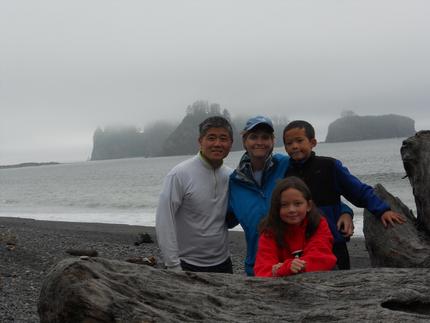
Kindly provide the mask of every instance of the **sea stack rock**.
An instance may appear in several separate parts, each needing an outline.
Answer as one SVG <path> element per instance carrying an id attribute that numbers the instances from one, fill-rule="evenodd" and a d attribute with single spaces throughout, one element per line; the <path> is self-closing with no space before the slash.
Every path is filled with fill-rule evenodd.
<path id="1" fill-rule="evenodd" d="M 372 116 L 365 116 L 351 115 L 339 118 L 329 125 L 327 136 L 325 140 L 327 142 L 338 142 L 353 141 L 377 139 L 404 137 L 408 137 L 415 134 L 415 121 L 408 117 L 391 114 L 390 115 Z"/>

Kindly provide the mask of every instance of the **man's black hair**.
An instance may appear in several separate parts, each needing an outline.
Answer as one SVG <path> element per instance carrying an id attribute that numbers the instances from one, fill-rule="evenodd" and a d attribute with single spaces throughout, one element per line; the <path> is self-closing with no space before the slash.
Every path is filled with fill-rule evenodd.
<path id="1" fill-rule="evenodd" d="M 204 137 L 210 128 L 223 128 L 227 130 L 232 140 L 233 140 L 233 132 L 232 127 L 230 123 L 226 118 L 219 116 L 213 116 L 206 119 L 200 123 L 199 128 L 199 138 L 200 138 Z"/>
<path id="2" fill-rule="evenodd" d="M 287 124 L 283 131 L 283 140 L 285 145 L 285 133 L 290 130 L 295 128 L 304 129 L 305 129 L 305 133 L 307 138 L 310 140 L 315 138 L 315 132 L 314 128 L 309 122 L 302 120 L 295 120 Z"/>

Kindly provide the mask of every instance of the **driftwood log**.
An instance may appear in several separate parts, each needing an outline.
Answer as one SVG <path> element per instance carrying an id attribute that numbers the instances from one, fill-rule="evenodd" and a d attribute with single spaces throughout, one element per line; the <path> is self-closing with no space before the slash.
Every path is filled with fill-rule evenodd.
<path id="1" fill-rule="evenodd" d="M 92 258 L 85 260 L 69 258 L 58 263 L 50 272 L 42 287 L 38 305 L 38 310 L 41 323 L 61 322 L 65 323 L 90 322 L 291 322 L 331 322 L 335 321 L 348 322 L 360 321 L 373 322 L 425 322 L 430 320 L 430 271 L 422 268 L 397 269 L 393 268 L 364 269 L 349 271 L 339 271 L 307 273 L 281 279 L 267 278 L 248 278 L 242 275 L 182 272 L 178 273 L 130 263 L 100 258 Z"/>
<path id="2" fill-rule="evenodd" d="M 430 131 L 420 131 L 414 136 L 404 140 L 401 149 L 401 154 L 406 174 L 412 187 L 417 209 L 417 218 L 413 215 L 412 211 L 397 198 L 393 196 L 380 184 L 375 185 L 375 190 L 379 196 L 391 206 L 392 210 L 399 212 L 406 218 L 407 223 L 385 229 L 379 220 L 368 211 L 364 210 L 364 221 L 363 230 L 372 267 L 421 267 L 430 268 Z"/>

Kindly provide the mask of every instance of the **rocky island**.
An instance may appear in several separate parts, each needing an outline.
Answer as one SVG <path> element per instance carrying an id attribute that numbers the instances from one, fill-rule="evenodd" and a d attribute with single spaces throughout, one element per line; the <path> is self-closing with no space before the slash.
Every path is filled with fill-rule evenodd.
<path id="1" fill-rule="evenodd" d="M 359 116 L 354 114 L 350 115 L 344 116 L 332 122 L 329 126 L 325 142 L 339 142 L 378 139 L 401 137 L 408 137 L 415 134 L 415 121 L 409 117 L 392 114 L 377 116 Z"/>

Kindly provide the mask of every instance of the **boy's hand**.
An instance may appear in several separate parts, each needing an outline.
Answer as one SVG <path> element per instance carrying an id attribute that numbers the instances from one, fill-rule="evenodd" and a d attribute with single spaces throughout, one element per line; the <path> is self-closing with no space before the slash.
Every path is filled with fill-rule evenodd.
<path id="1" fill-rule="evenodd" d="M 291 272 L 292 272 L 295 274 L 299 273 L 300 272 L 304 271 L 305 267 L 306 267 L 306 263 L 305 261 L 298 258 L 296 258 L 292 260 L 290 268 Z"/>
<path id="2" fill-rule="evenodd" d="M 342 233 L 345 238 L 348 238 L 352 236 L 354 232 L 354 227 L 351 215 L 347 213 L 342 213 L 337 223 L 337 229 Z"/>
<path id="3" fill-rule="evenodd" d="M 383 213 L 381 217 L 381 221 L 385 228 L 389 227 L 387 226 L 389 225 L 394 226 L 394 223 L 401 224 L 405 223 L 406 221 L 403 217 L 403 216 L 396 212 L 389 210 Z"/>

